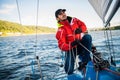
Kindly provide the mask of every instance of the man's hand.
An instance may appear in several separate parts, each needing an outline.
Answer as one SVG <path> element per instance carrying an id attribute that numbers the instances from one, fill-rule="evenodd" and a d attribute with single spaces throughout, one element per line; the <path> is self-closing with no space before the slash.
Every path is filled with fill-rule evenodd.
<path id="1" fill-rule="evenodd" d="M 72 47 L 79 44 L 80 40 L 76 40 L 72 42 L 71 45 Z"/>
<path id="2" fill-rule="evenodd" d="M 78 28 L 75 30 L 75 34 L 79 34 L 83 31 L 79 28 Z"/>

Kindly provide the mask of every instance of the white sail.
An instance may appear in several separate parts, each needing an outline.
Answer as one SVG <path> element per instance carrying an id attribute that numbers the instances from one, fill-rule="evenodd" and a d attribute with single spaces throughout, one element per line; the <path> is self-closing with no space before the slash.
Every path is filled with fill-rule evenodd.
<path id="1" fill-rule="evenodd" d="M 89 2 L 92 6 L 96 12 L 102 20 L 105 25 L 104 24 L 105 28 L 110 22 L 113 17 L 118 9 L 119 9 L 120 5 L 120 0 L 113 0 L 115 1 L 111 0 L 88 0 Z M 113 4 L 113 6 L 112 7 L 109 15 L 107 15 L 108 16 L 106 20 L 105 18 L 106 18 L 106 14 L 108 13 L 109 7 L 110 9 L 112 2 Z"/>
<path id="2" fill-rule="evenodd" d="M 104 21 L 105 17 L 110 6 L 113 0 L 88 0 L 89 2 L 95 10 L 101 19 Z"/>

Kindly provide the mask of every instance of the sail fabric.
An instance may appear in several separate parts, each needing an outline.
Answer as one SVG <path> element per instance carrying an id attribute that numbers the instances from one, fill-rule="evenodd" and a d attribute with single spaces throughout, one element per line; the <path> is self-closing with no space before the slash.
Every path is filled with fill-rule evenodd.
<path id="1" fill-rule="evenodd" d="M 110 14 L 109 14 L 108 18 L 105 22 L 105 28 L 107 26 L 117 11 L 119 9 L 120 5 L 120 0 L 115 0 L 115 1 Z"/>
<path id="2" fill-rule="evenodd" d="M 105 17 L 111 4 L 113 0 L 88 0 L 89 2 L 95 10 L 99 16 L 103 21 L 104 22 Z"/>

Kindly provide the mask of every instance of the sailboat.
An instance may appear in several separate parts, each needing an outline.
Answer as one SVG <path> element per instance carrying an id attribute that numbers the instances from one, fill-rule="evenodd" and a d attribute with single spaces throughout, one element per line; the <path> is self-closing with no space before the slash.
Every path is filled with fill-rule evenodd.
<path id="1" fill-rule="evenodd" d="M 120 80 L 120 72 L 118 68 L 116 67 L 115 66 L 116 63 L 115 62 L 113 59 L 112 55 L 109 62 L 105 60 L 102 60 L 102 62 L 100 64 L 102 64 L 102 66 L 100 65 L 103 68 L 100 70 L 95 70 L 98 69 L 99 69 L 99 64 L 98 63 L 98 67 L 97 65 L 95 69 L 95 67 L 93 62 L 91 61 L 87 64 L 85 72 L 81 71 L 78 71 L 81 73 L 74 74 L 67 76 L 67 79 L 70 80 Z M 120 0 L 115 0 L 113 7 L 110 13 L 107 18 L 106 20 L 106 14 L 108 13 L 109 7 L 110 9 L 112 2 L 113 4 L 113 0 L 89 0 L 90 4 L 92 5 L 94 9 L 97 13 L 99 17 L 100 17 L 103 22 L 105 28 L 109 27 L 110 22 L 113 17 L 119 8 L 120 6 Z M 40 62 L 38 61 L 40 61 L 38 56 L 36 56 L 37 61 L 40 72 L 40 74 L 41 80 L 43 80 L 40 66 Z M 97 58 L 97 56 L 93 54 L 91 54 L 92 58 L 93 56 Z M 19 6 L 18 6 L 18 10 L 19 16 L 20 18 Z M 38 8 L 37 10 L 37 17 L 38 15 Z M 36 28 L 37 26 L 37 21 L 36 23 Z M 21 19 L 19 19 L 20 21 L 21 24 Z M 32 70 L 33 72 L 34 75 L 34 70 Z M 18 4 L 18 3 L 17 1 L 17 6 Z M 31 67 L 34 68 L 34 66 Z M 39 6 L 38 4 L 37 6 Z M 109 63 L 110 61 L 110 65 Z M 37 20 L 38 22 L 38 19 Z M 37 36 L 36 37 L 37 39 Z M 107 64 L 109 65 L 106 65 Z"/>
<path id="2" fill-rule="evenodd" d="M 103 60 L 102 58 L 103 62 L 101 60 L 95 67 L 95 63 L 92 61 L 88 62 L 87 67 L 86 65 L 86 70 L 84 71 L 87 71 L 83 74 L 76 74 L 70 75 L 68 76 L 68 80 L 120 80 L 120 70 L 119 70 L 120 68 L 118 67 L 116 67 L 115 59 L 112 58 L 115 58 L 111 55 L 109 60 Z M 105 28 L 105 30 L 108 30 L 110 26 L 110 23 L 113 17 L 119 8 L 120 6 L 120 0 L 113 0 L 115 1 L 111 0 L 88 0 L 91 5 L 101 19 L 103 23 L 103 25 Z M 93 57 L 99 58 L 99 57 L 95 55 L 90 52 L 92 56 Z M 100 67 L 102 67 L 101 71 L 100 69 L 99 66 Z M 107 40 L 110 40 L 108 38 L 107 38 Z M 111 7 L 111 11 L 110 9 Z M 108 42 L 110 41 L 108 41 L 106 41 Z M 107 43 L 109 44 L 111 43 Z M 111 45 L 107 45 L 109 46 Z M 93 60 L 95 59 L 91 59 Z M 97 71 L 96 69 L 97 67 Z M 111 51 L 111 48 L 110 49 Z"/>

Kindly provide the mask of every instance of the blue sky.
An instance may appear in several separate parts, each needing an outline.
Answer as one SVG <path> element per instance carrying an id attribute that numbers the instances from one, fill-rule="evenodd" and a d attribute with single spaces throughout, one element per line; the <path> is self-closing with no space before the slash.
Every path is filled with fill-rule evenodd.
<path id="1" fill-rule="evenodd" d="M 66 10 L 67 15 L 79 18 L 81 20 L 86 24 L 88 28 L 95 27 L 99 27 L 103 26 L 102 20 L 101 20 L 92 7 L 89 3 L 88 0 L 39 0 L 39 8 L 38 21 L 38 25 L 46 26 L 51 27 L 57 28 L 56 23 L 55 14 L 54 14 L 57 9 L 62 8 L 63 10 L 63 8 L 67 10 L 67 12 Z M 36 25 L 36 14 L 37 4 L 37 0 L 18 0 L 19 8 L 20 9 L 21 21 L 23 25 Z M 19 23 L 19 18 L 16 4 L 16 0 L 0 0 L 0 18 L 1 20 L 5 20 Z M 117 13 L 117 15 L 113 20 L 116 22 L 112 22 L 115 24 L 119 22 L 120 24 L 120 20 L 117 18 L 120 18 L 120 9 Z"/>

